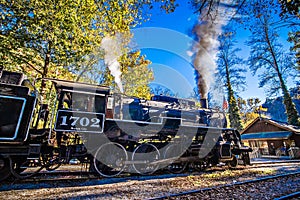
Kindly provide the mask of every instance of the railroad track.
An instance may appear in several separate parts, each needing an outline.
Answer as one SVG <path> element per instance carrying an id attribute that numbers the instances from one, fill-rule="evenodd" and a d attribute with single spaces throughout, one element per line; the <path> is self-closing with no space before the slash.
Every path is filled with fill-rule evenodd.
<path id="1" fill-rule="evenodd" d="M 131 177 L 135 177 L 134 179 L 138 179 L 136 177 L 141 177 L 141 179 L 147 179 L 149 176 L 152 179 L 170 178 L 175 177 L 181 177 L 188 176 L 192 173 L 171 174 L 165 171 L 159 171 L 154 174 L 150 176 L 129 175 L 125 173 L 120 175 L 117 177 L 110 178 L 100 177 L 99 175 L 91 173 L 79 167 L 77 171 L 74 171 L 74 165 L 72 171 L 68 171 L 66 167 L 62 166 L 63 170 L 59 169 L 55 171 L 42 171 L 33 176 L 33 177 L 21 180 L 16 179 L 11 182 L 14 184 L 22 183 L 41 182 L 55 182 L 55 183 L 72 181 L 77 180 L 77 181 L 98 180 L 107 180 L 105 179 L 118 180 L 127 179 Z M 289 165 L 300 165 L 300 163 L 292 162 L 283 162 L 277 163 L 260 163 L 254 164 L 250 166 L 240 166 L 236 168 L 230 170 L 244 170 L 256 168 L 273 167 L 277 167 Z M 229 167 L 220 166 L 216 167 L 210 168 L 205 171 L 199 172 L 192 172 L 193 175 L 199 175 L 205 173 L 210 173 L 218 171 L 223 171 Z M 10 182 L 12 181 L 7 181 Z"/>
<path id="2" fill-rule="evenodd" d="M 296 198 L 300 197 L 300 191 L 296 191 L 298 192 L 291 193 L 280 197 L 273 199 L 276 200 L 284 200 Z"/>
<path id="3" fill-rule="evenodd" d="M 214 190 L 218 190 L 223 189 L 223 190 L 232 191 L 235 186 L 245 185 L 250 184 L 256 184 L 262 182 L 286 177 L 291 176 L 300 175 L 300 170 L 296 172 L 288 173 L 277 175 L 268 176 L 251 180 L 243 181 L 239 182 L 235 182 L 231 184 L 226 184 L 212 187 L 204 188 L 193 190 L 176 193 L 166 195 L 153 198 L 150 198 L 150 200 L 171 199 L 176 199 L 179 197 L 183 197 L 190 198 L 191 195 L 197 195 L 195 194 L 210 192 Z M 299 191 L 286 195 L 284 195 L 276 199 L 280 200 L 293 198 L 300 197 L 300 193 Z"/>
<path id="4" fill-rule="evenodd" d="M 300 162 L 299 161 L 295 162 L 285 161 L 287 162 L 278 162 L 266 163 L 260 162 L 262 163 L 256 163 L 249 166 L 244 167 L 244 169 L 258 168 L 269 167 L 283 166 L 292 165 L 300 165 Z"/>
<path id="5" fill-rule="evenodd" d="M 273 173 L 272 166 L 275 168 L 276 173 L 283 173 L 278 169 L 282 169 L 286 172 L 294 169 L 293 174 L 298 173 L 299 167 L 294 163 L 289 163 L 290 167 L 282 167 L 282 165 L 287 165 L 287 163 L 279 163 L 275 164 L 265 164 L 253 165 L 249 167 L 240 167 L 240 169 L 231 171 L 226 168 L 196 173 L 174 174 L 167 174 L 162 171 L 153 175 L 144 176 L 124 174 L 118 177 L 108 178 L 96 176 L 92 177 L 87 177 L 91 175 L 80 172 L 66 172 L 64 166 L 56 171 L 46 173 L 47 175 L 40 174 L 36 177 L 30 179 L 20 180 L 13 183 L 5 184 L 0 184 L 0 195 L 6 196 L 10 198 L 16 198 L 17 191 L 22 190 L 24 195 L 29 199 L 35 198 L 42 199 L 46 196 L 53 199 L 60 198 L 82 198 L 86 197 L 95 199 L 105 197 L 120 199 L 123 198 L 131 199 L 168 198 L 172 199 L 189 197 L 193 195 L 197 195 L 197 191 L 205 190 L 212 193 L 215 187 L 217 191 L 221 189 L 225 190 L 226 186 L 233 191 L 237 191 L 233 187 L 241 187 L 246 184 L 236 185 L 243 182 L 237 182 L 235 181 L 251 180 L 255 177 L 264 177 L 268 174 Z M 258 168 L 265 167 L 269 173 L 261 174 L 265 169 L 251 170 L 251 168 Z M 182 194 L 192 189 L 195 194 Z M 281 196 L 297 192 L 291 191 L 281 195 Z M 208 185 L 212 186 L 211 190 L 202 188 L 208 187 Z M 198 198 L 193 199 L 210 199 L 204 197 Z M 298 184 L 300 187 L 300 176 L 298 175 L 299 180 Z M 260 198 L 251 198 L 254 199 L 262 199 Z M 175 196 L 178 194 L 183 196 Z M 243 199 L 250 199 L 246 197 Z M 235 185 L 232 185 L 233 181 Z M 223 192 L 223 198 L 225 193 Z M 164 197 L 159 195 L 165 195 Z M 279 195 L 275 197 L 281 197 Z"/>

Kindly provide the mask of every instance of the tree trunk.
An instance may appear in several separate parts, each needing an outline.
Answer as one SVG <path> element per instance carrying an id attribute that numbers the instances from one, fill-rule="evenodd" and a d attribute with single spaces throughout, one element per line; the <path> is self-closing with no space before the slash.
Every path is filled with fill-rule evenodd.
<path id="1" fill-rule="evenodd" d="M 281 75 L 282 74 L 278 74 L 283 94 L 284 100 L 284 104 L 286 108 L 286 114 L 288 119 L 288 123 L 293 125 L 298 126 L 300 125 L 299 120 L 299 116 L 296 109 L 295 104 L 294 104 L 290 95 L 285 84 Z"/>
<path id="2" fill-rule="evenodd" d="M 299 115 L 298 114 L 295 106 L 289 93 L 284 81 L 282 77 L 282 73 L 280 71 L 279 67 L 273 47 L 269 38 L 268 29 L 267 31 L 267 26 L 265 26 L 265 34 L 269 49 L 273 60 L 274 66 L 273 66 L 277 73 L 278 79 L 279 77 L 280 87 L 281 87 L 284 99 L 284 103 L 286 110 L 286 114 L 288 119 L 288 123 L 294 125 L 300 125 L 299 119 Z"/>
<path id="3" fill-rule="evenodd" d="M 44 65 L 42 71 L 42 76 L 40 93 L 44 100 L 45 98 L 46 100 L 45 91 L 46 85 L 46 81 L 43 79 L 47 77 L 49 65 L 50 63 L 50 54 L 51 44 L 49 41 L 48 45 L 48 49 L 47 52 L 45 56 L 45 60 Z"/>

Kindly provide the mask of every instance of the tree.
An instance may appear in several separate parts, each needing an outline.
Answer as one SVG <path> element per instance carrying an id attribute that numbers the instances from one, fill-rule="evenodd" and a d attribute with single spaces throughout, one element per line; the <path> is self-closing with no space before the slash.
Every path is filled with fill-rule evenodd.
<path id="1" fill-rule="evenodd" d="M 266 2 L 260 2 L 254 2 L 253 10 L 249 11 L 254 14 L 253 19 L 253 24 L 250 29 L 251 33 L 250 39 L 246 42 L 251 48 L 250 56 L 248 62 L 250 68 L 253 74 L 260 72 L 261 73 L 259 86 L 263 87 L 268 85 L 270 88 L 268 93 L 269 95 L 276 94 L 281 90 L 283 94 L 284 98 L 284 102 L 289 123 L 295 125 L 299 125 L 299 116 L 296 110 L 289 93 L 286 84 L 286 78 L 292 75 L 295 69 L 294 60 L 294 56 L 292 53 L 284 51 L 283 47 L 278 41 L 279 34 L 276 31 L 272 26 L 273 21 L 274 17 L 274 12 L 277 8 L 272 6 L 272 10 L 268 8 Z M 258 4 L 261 6 L 259 10 L 256 9 Z"/>
<path id="2" fill-rule="evenodd" d="M 129 96 L 135 96 L 141 98 L 150 99 L 151 96 L 149 84 L 154 79 L 154 75 L 151 69 L 147 68 L 151 61 L 145 59 L 145 56 L 142 56 L 140 51 L 134 51 L 136 52 L 131 52 L 122 56 L 120 59 L 122 71 L 123 72 L 122 76 L 122 80 L 124 87 L 124 93 Z"/>
<path id="3" fill-rule="evenodd" d="M 23 1 L 19 0 L 12 1 L 10 0 L 6 1 L 2 0 L 0 6 L 0 18 L 2 18 L 0 32 L 0 65 L 9 68 L 16 68 L 17 65 L 23 72 L 42 79 L 40 91 L 44 94 L 45 83 L 44 77 L 55 77 L 59 73 L 70 70 L 74 73 L 80 73 L 84 71 L 79 64 L 82 59 L 88 59 L 87 55 L 99 47 L 102 37 L 106 35 L 114 35 L 119 32 L 124 33 L 128 33 L 130 28 L 138 24 L 144 19 L 143 12 L 146 6 L 151 8 L 154 3 L 147 0 L 140 1 L 130 0 L 109 1 L 99 0 L 68 0 L 64 1 L 50 0 L 47 1 L 43 0 Z M 160 6 L 168 12 L 172 12 L 177 5 L 171 0 L 163 1 L 155 0 Z M 70 72 L 70 79 L 75 77 Z M 51 75 L 51 71 L 56 72 Z M 63 68 L 63 71 L 57 71 Z"/>
<path id="4" fill-rule="evenodd" d="M 229 85 L 228 90 L 228 101 L 229 107 L 228 111 L 229 115 L 230 126 L 237 129 L 238 130 L 242 130 L 241 118 L 239 112 L 239 107 L 238 109 L 236 98 L 235 99 L 234 94 L 232 89 Z"/>
<path id="5" fill-rule="evenodd" d="M 291 51 L 294 51 L 296 54 L 298 69 L 300 72 L 300 50 L 299 52 L 300 46 L 300 34 L 299 27 L 300 23 L 299 18 L 300 20 L 300 15 L 299 11 L 300 5 L 299 1 L 295 1 L 279 0 L 281 11 L 280 15 L 283 20 L 288 21 L 283 24 L 286 26 L 292 27 L 295 30 L 290 31 L 289 34 L 288 41 L 294 44 L 291 48 Z"/>
<path id="6" fill-rule="evenodd" d="M 281 8 L 282 12 L 280 13 L 283 15 L 288 13 L 296 16 L 299 18 L 300 18 L 299 7 L 300 9 L 300 3 L 299 1 L 287 0 L 279 0 L 279 1 Z"/>
<path id="7" fill-rule="evenodd" d="M 201 14 L 201 16 L 208 16 L 211 20 L 215 21 L 220 9 L 227 9 L 231 19 L 235 19 L 239 21 L 248 25 L 250 17 L 243 21 L 243 19 L 249 12 L 249 5 L 254 5 L 256 10 L 260 11 L 262 7 L 268 7 L 272 9 L 273 6 L 277 7 L 277 0 L 271 0 L 263 2 L 257 3 L 255 1 L 237 0 L 228 1 L 216 0 L 191 0 L 191 4 L 192 4 L 195 10 Z M 295 43 L 291 50 L 296 52 L 298 68 L 300 71 L 300 55 L 299 51 L 300 45 L 299 28 L 295 28 L 295 26 L 299 26 L 299 20 L 300 16 L 299 11 L 300 5 L 299 1 L 289 0 L 278 0 L 280 6 L 280 10 L 276 9 L 279 14 L 280 12 L 281 20 L 277 25 L 280 27 L 293 27 L 296 29 L 290 32 L 288 41 Z M 244 16 L 241 18 L 238 16 Z M 256 13 L 256 11 L 253 12 Z"/>
<path id="8" fill-rule="evenodd" d="M 69 70 L 75 74 L 77 74 L 75 81 L 80 81 L 95 84 L 104 84 L 105 80 L 105 76 L 107 72 L 105 64 L 103 58 L 103 51 L 98 48 L 94 48 L 96 49 L 91 53 L 90 54 L 85 56 L 81 61 L 75 63 L 68 66 L 68 70 Z"/>
<path id="9" fill-rule="evenodd" d="M 285 107 L 283 103 L 283 97 L 279 96 L 281 97 L 269 98 L 267 98 L 263 105 L 263 106 L 267 108 L 267 115 L 274 120 L 280 121 L 284 122 L 287 121 L 287 116 L 285 112 Z"/>
<path id="10" fill-rule="evenodd" d="M 150 86 L 151 90 L 151 94 L 158 95 L 169 96 L 176 97 L 177 95 L 178 94 L 174 94 L 174 92 L 168 88 L 158 84 L 155 84 L 151 83 Z"/>
<path id="11" fill-rule="evenodd" d="M 259 105 L 262 102 L 257 98 L 250 98 L 246 100 L 239 97 L 237 101 L 238 101 L 238 106 L 240 111 L 242 122 L 242 123 L 244 127 L 251 123 L 252 121 L 261 115 L 262 115 L 262 112 Z"/>
<path id="12" fill-rule="evenodd" d="M 243 89 L 245 85 L 245 76 L 242 74 L 246 72 L 242 65 L 244 61 L 235 54 L 241 49 L 234 48 L 235 43 L 237 42 L 233 40 L 235 32 L 227 28 L 219 37 L 219 42 L 220 42 L 217 62 L 218 66 L 218 70 L 223 83 L 227 91 L 229 106 L 229 111 L 228 109 L 230 123 L 232 127 L 237 128 L 235 129 L 242 130 L 241 118 L 239 112 L 239 110 L 235 96 L 234 88 L 237 90 Z"/>
<path id="13" fill-rule="evenodd" d="M 296 86 L 292 88 L 290 88 L 290 93 L 292 98 L 300 100 L 300 82 L 299 80 L 296 84 Z"/>
<path id="14" fill-rule="evenodd" d="M 218 61 L 217 59 L 218 71 L 219 72 L 225 87 L 231 86 L 233 90 L 238 91 L 243 91 L 245 88 L 246 84 L 245 77 L 246 79 L 245 74 L 247 71 L 243 65 L 244 65 L 244 60 L 241 58 L 237 56 L 237 53 L 242 50 L 239 48 L 235 48 L 237 41 L 234 39 L 236 34 L 234 30 L 228 26 L 227 26 L 219 37 L 219 51 L 217 55 Z"/>
<path id="15" fill-rule="evenodd" d="M 216 19 L 216 15 L 218 14 L 218 10 L 221 9 L 230 9 L 235 12 L 231 12 L 233 18 L 237 12 L 246 2 L 246 0 L 233 0 L 229 1 L 219 0 L 192 0 L 191 2 L 196 11 L 197 12 L 199 13 L 203 16 L 209 16 L 212 20 Z"/>
<path id="16" fill-rule="evenodd" d="M 100 41 L 100 35 L 97 34 L 97 30 L 90 25 L 95 18 L 96 7 L 92 1 L 88 0 L 83 1 L 79 0 L 58 1 L 54 0 L 47 1 L 41 0 L 37 1 L 23 1 L 17 0 L 15 1 L 4 1 L 1 5 L 1 17 L 3 20 L 3 25 L 0 34 L 1 39 L 0 59 L 2 65 L 7 66 L 18 65 L 22 68 L 24 72 L 34 70 L 38 76 L 42 79 L 41 88 L 40 90 L 43 96 L 46 84 L 43 78 L 49 77 L 50 67 L 56 68 L 60 66 L 66 66 L 78 60 L 84 55 L 90 52 L 93 46 Z"/>
<path id="17" fill-rule="evenodd" d="M 293 32 L 289 32 L 289 36 L 288 41 L 293 43 L 293 47 L 291 47 L 291 51 L 294 51 L 296 53 L 297 65 L 298 65 L 297 68 L 299 72 L 300 70 L 300 31 L 297 31 Z"/>

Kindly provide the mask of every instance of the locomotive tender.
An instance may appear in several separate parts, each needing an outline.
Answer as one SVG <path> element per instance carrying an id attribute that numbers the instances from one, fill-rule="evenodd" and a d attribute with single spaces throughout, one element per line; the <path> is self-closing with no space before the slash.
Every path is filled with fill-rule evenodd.
<path id="1" fill-rule="evenodd" d="M 160 169 L 167 169 L 174 173 L 180 173 L 188 167 L 199 170 L 215 165 L 221 162 L 227 163 L 231 168 L 237 166 L 238 160 L 242 160 L 244 164 L 250 164 L 249 155 L 251 149 L 242 145 L 239 131 L 226 127 L 226 119 L 224 113 L 208 108 L 206 100 L 202 100 L 203 108 L 196 108 L 195 102 L 189 100 L 157 95 L 148 100 L 125 96 L 121 94 L 111 94 L 108 87 L 62 80 L 50 79 L 45 80 L 52 82 L 56 91 L 56 101 L 50 106 L 41 102 L 39 95 L 34 86 L 26 79 L 22 73 L 11 72 L 2 70 L 0 76 L 0 181 L 12 175 L 17 178 L 26 178 L 38 172 L 42 169 L 55 170 L 62 164 L 67 164 L 74 160 L 78 162 L 88 164 L 90 171 L 108 177 L 118 175 L 123 171 L 131 173 L 148 174 Z"/>

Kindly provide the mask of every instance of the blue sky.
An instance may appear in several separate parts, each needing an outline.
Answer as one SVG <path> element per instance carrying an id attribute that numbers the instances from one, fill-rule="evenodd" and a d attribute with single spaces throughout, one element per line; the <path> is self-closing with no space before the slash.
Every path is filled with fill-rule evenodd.
<path id="1" fill-rule="evenodd" d="M 135 36 L 136 48 L 141 49 L 146 58 L 153 63 L 149 67 L 153 69 L 155 78 L 154 83 L 161 85 L 170 89 L 173 93 L 177 93 L 181 97 L 186 98 L 190 97 L 193 92 L 193 88 L 195 87 L 194 75 L 194 71 L 191 58 L 187 55 L 187 51 L 192 41 L 188 36 L 177 31 L 171 29 L 156 27 L 143 27 L 143 28 L 132 30 Z"/>
<path id="2" fill-rule="evenodd" d="M 154 70 L 155 78 L 154 83 L 160 83 L 170 89 L 175 93 L 177 93 L 182 97 L 188 97 L 191 92 L 192 94 L 192 88 L 196 86 L 195 81 L 194 70 L 191 64 L 192 63 L 191 58 L 187 56 L 187 52 L 191 46 L 190 30 L 191 30 L 198 16 L 194 12 L 189 4 L 180 1 L 179 4 L 174 13 L 167 14 L 159 9 L 153 10 L 151 11 L 152 15 L 149 21 L 142 24 L 141 28 L 148 28 L 144 31 L 138 30 L 135 36 L 135 40 L 137 48 L 141 48 L 142 52 L 153 63 L 150 67 Z M 257 76 L 252 76 L 248 70 L 246 77 L 247 86 L 245 91 L 238 94 L 245 99 L 252 97 L 257 97 L 264 101 L 266 97 L 262 88 L 258 88 L 258 83 Z M 249 54 L 250 48 L 244 44 L 248 36 L 247 32 L 243 30 L 237 33 L 238 47 L 242 49 L 240 56 L 246 59 Z M 222 83 L 215 83 L 218 85 Z"/>

